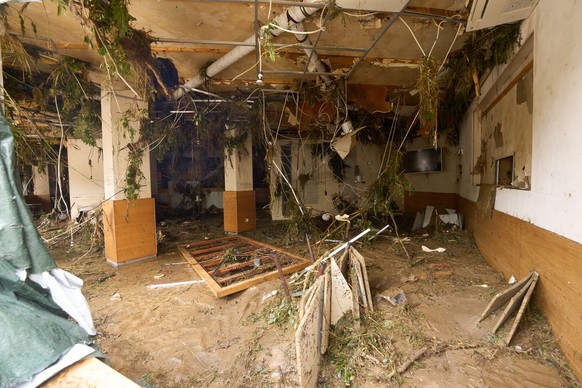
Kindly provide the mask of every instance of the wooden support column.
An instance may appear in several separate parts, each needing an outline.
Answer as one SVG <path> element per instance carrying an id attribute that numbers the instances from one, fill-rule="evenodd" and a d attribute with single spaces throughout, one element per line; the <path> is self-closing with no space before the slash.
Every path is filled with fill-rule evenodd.
<path id="1" fill-rule="evenodd" d="M 144 150 L 142 159 L 141 170 L 144 177 L 141 183 L 138 199 L 127 201 L 124 190 L 129 162 L 129 145 L 139 139 L 140 133 L 140 124 L 134 115 L 139 111 L 147 108 L 147 103 L 136 99 L 134 95 L 125 90 L 114 93 L 104 86 L 101 93 L 104 194 L 105 200 L 103 204 L 105 246 L 106 259 L 113 265 L 117 266 L 156 256 L 157 248 L 154 200 L 151 196 L 151 181 L 150 158 L 149 149 Z M 125 113 L 128 125 L 123 127 Z"/>
<path id="2" fill-rule="evenodd" d="M 241 149 L 225 150 L 224 166 L 225 172 L 224 215 L 224 228 L 225 232 L 236 233 L 255 229 L 256 225 L 256 215 L 255 194 L 253 188 L 252 155 L 252 140 L 249 133 L 243 145 L 246 151 Z M 235 137 L 237 134 L 237 129 L 232 129 L 227 132 L 227 136 Z"/>

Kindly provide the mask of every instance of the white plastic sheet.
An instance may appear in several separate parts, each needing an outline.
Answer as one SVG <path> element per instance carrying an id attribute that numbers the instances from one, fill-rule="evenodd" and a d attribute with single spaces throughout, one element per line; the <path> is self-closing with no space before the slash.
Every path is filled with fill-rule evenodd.
<path id="1" fill-rule="evenodd" d="M 54 302 L 56 303 L 68 314 L 90 335 L 96 335 L 96 330 L 94 326 L 90 310 L 87 302 L 81 291 L 83 280 L 61 269 L 57 268 L 49 271 L 42 272 L 41 274 L 29 274 L 30 279 L 49 291 Z"/>

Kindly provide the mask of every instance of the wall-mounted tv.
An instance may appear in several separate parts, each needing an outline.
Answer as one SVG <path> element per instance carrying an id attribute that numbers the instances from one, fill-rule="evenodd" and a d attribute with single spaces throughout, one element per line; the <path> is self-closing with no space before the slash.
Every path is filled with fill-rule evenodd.
<path id="1" fill-rule="evenodd" d="M 407 173 L 418 173 L 439 172 L 443 172 L 442 157 L 442 150 L 439 146 L 438 148 L 423 149 L 406 152 L 404 156 L 404 171 Z"/>

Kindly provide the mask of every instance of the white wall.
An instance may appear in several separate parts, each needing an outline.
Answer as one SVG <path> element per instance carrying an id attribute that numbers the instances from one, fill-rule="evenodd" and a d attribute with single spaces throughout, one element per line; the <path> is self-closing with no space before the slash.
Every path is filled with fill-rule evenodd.
<path id="1" fill-rule="evenodd" d="M 71 217 L 76 218 L 79 213 L 79 208 L 88 207 L 95 207 L 99 205 L 104 198 L 104 173 L 102 161 L 102 155 L 100 155 L 98 148 L 87 145 L 80 140 L 76 139 L 69 139 L 67 143 L 69 177 L 69 187 L 71 206 Z M 97 144 L 100 145 L 100 139 Z"/>
<path id="2" fill-rule="evenodd" d="M 49 177 L 48 173 L 48 169 L 46 166 L 42 172 L 37 166 L 32 166 L 32 170 L 34 185 L 34 195 L 41 196 L 50 196 Z"/>
<path id="3" fill-rule="evenodd" d="M 414 191 L 423 192 L 448 193 L 455 193 L 457 190 L 457 180 L 459 176 L 459 168 L 460 161 L 457 148 L 445 145 L 445 140 L 442 135 L 437 145 L 442 148 L 442 153 L 443 163 L 442 172 L 420 173 L 407 173 L 405 176 L 413 187 Z M 405 150 L 409 151 L 432 148 L 432 138 L 428 139 L 421 137 L 416 137 L 411 141 L 407 140 L 404 145 Z"/>
<path id="4" fill-rule="evenodd" d="M 574 0 L 540 0 L 530 18 L 524 23 L 522 35 L 525 40 L 530 31 L 534 32 L 533 121 L 532 130 L 532 186 L 530 191 L 497 189 L 495 209 L 526 221 L 575 241 L 582 243 L 582 181 L 579 177 L 579 166 L 582 161 L 582 131 L 579 126 L 582 121 L 582 72 L 579 67 L 582 62 L 582 24 L 582 7 Z M 471 133 L 470 118 L 466 117 L 465 126 L 462 130 L 461 145 L 463 149 L 471 149 L 473 140 Z M 472 199 L 474 192 L 464 166 L 462 184 L 459 191 L 462 196 Z M 494 78 L 487 83 L 494 84 Z"/>
<path id="5" fill-rule="evenodd" d="M 344 198 L 357 203 L 362 202 L 367 187 L 377 179 L 381 161 L 384 149 L 376 144 L 363 144 L 357 141 L 344 161 L 349 167 L 345 171 L 344 182 L 340 183 L 333 174 L 329 166 L 327 157 L 313 156 L 312 151 L 312 143 L 301 143 L 297 141 L 287 141 L 280 144 L 291 144 L 292 164 L 292 184 L 298 196 L 307 208 L 312 209 L 314 215 L 324 212 L 337 213 L 334 206 L 333 199 L 334 195 L 339 194 Z M 273 195 L 274 189 L 273 182 L 279 174 L 276 167 L 272 167 L 270 171 L 271 175 L 271 214 L 273 219 L 278 220 L 283 219 L 281 198 Z M 302 191 L 297 177 L 301 174 L 311 174 L 311 177 Z M 280 150 L 278 148 L 273 158 L 278 167 L 282 169 Z M 360 174 L 360 181 L 356 179 L 355 168 L 356 164 L 359 168 Z"/>

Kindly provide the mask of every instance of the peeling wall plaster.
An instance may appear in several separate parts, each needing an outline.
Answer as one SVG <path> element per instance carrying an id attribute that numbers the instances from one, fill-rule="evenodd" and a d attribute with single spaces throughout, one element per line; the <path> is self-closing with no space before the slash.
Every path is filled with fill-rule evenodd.
<path id="1" fill-rule="evenodd" d="M 535 32 L 534 37 L 533 97 L 532 112 L 532 153 L 531 174 L 533 178 L 531 190 L 497 190 L 495 209 L 575 241 L 582 243 L 582 181 L 578 176 L 578 166 L 582 161 L 582 132 L 579 127 L 582 120 L 582 75 L 578 67 L 582 60 L 582 40 L 573 38 L 582 35 L 582 8 L 573 0 L 557 2 L 548 0 L 540 0 L 535 10 L 522 26 L 522 38 L 526 38 L 531 32 Z M 461 133 L 461 148 L 470 153 L 473 147 L 473 134 L 476 130 L 473 121 L 474 110 L 467 113 Z M 463 173 L 459 190 L 460 195 L 474 201 L 479 188 L 472 185 L 472 177 L 467 172 L 467 157 L 463 156 Z M 494 78 L 485 82 L 490 86 L 495 82 Z M 528 108 L 527 100 L 523 105 Z"/>
<path id="2" fill-rule="evenodd" d="M 486 159 L 484 167 L 484 173 L 481 179 L 481 183 L 496 184 L 496 160 L 514 155 L 514 174 L 516 178 L 515 186 L 528 189 L 532 181 L 531 167 L 532 149 L 532 115 L 530 106 L 533 106 L 533 95 L 532 91 L 533 81 L 533 70 L 530 70 L 525 77 L 518 82 L 481 120 L 481 135 L 486 144 Z"/>

